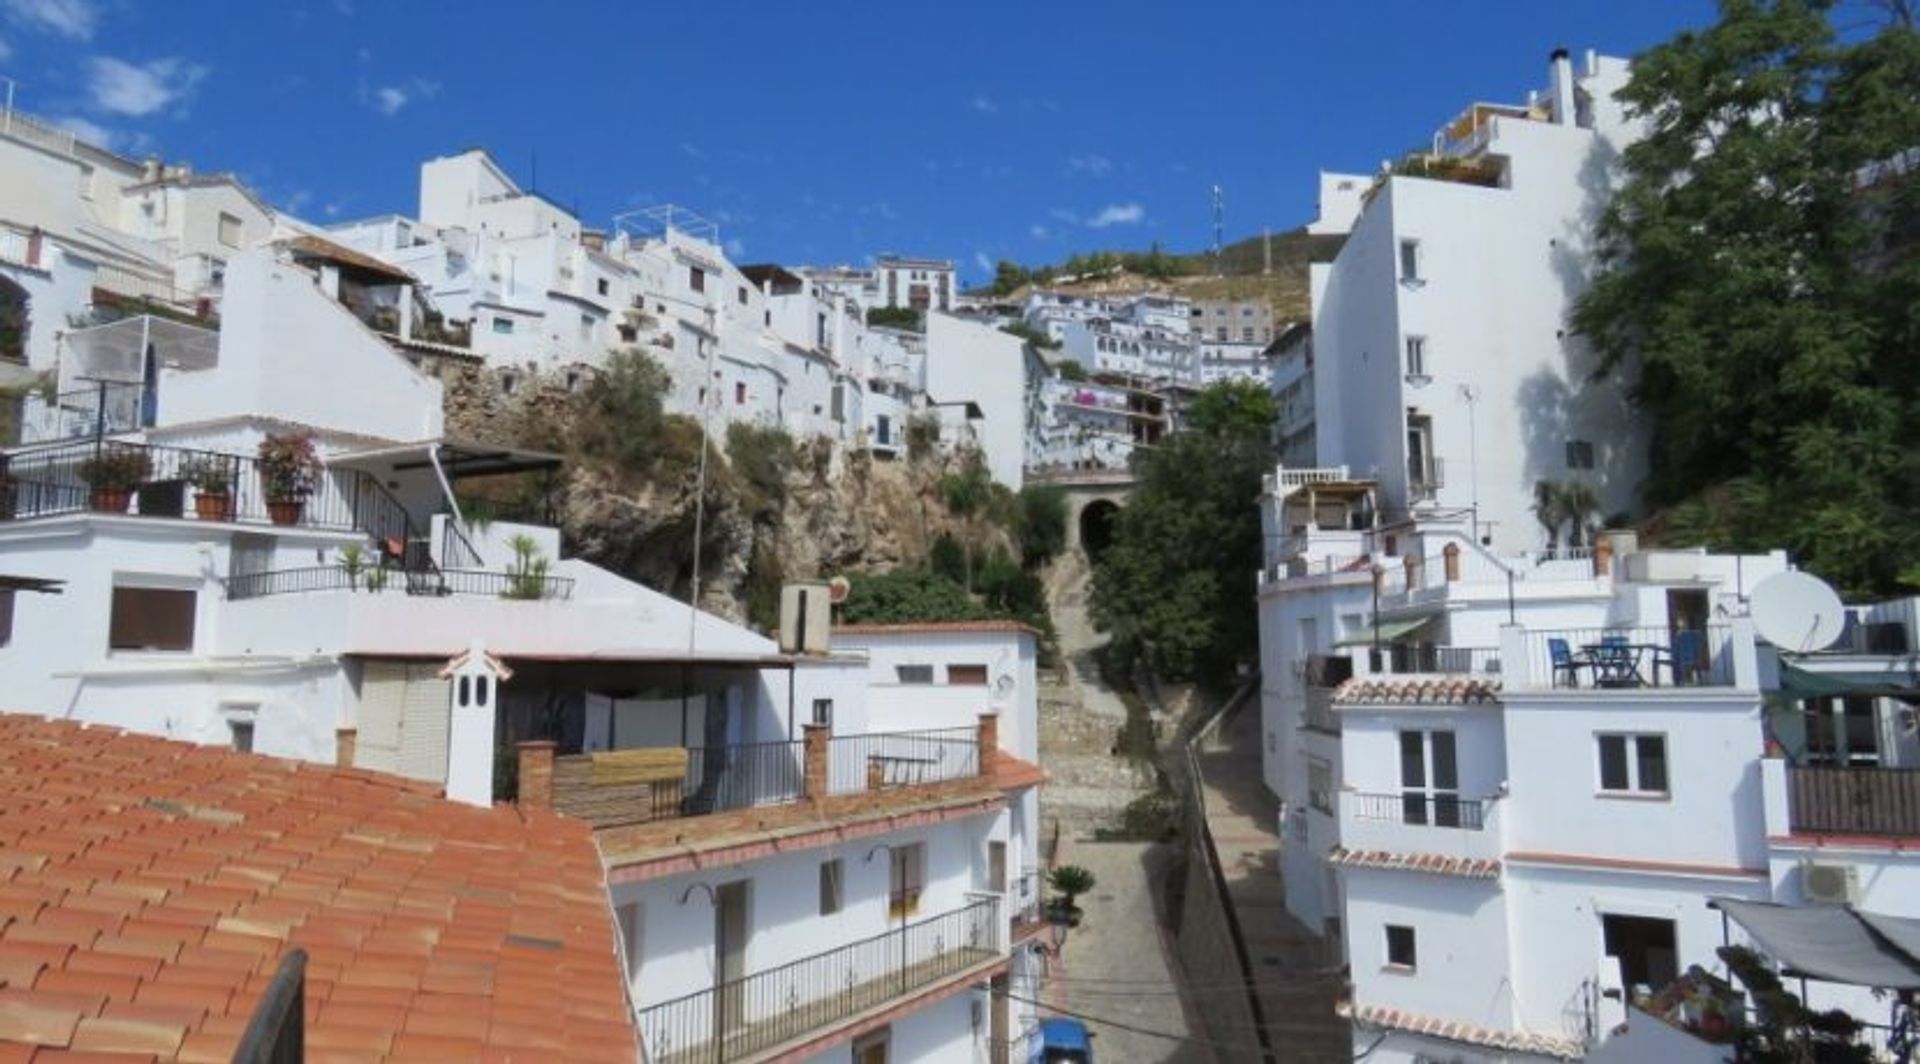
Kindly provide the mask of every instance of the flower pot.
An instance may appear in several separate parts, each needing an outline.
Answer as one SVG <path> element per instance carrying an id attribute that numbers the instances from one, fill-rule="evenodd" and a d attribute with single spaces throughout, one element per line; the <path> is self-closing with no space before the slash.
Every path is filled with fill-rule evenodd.
<path id="1" fill-rule="evenodd" d="M 195 509 L 198 520 L 223 522 L 232 520 L 233 513 L 232 498 L 230 494 L 225 492 L 217 493 L 202 491 L 195 494 Z M 298 516 L 297 512 L 294 518 L 297 522 Z"/>
<path id="2" fill-rule="evenodd" d="M 268 500 L 267 507 L 272 524 L 282 526 L 290 526 L 299 524 L 303 516 L 304 508 L 304 500 Z"/>
<path id="3" fill-rule="evenodd" d="M 92 510 L 105 513 L 126 513 L 129 509 L 133 493 L 130 487 L 93 487 L 90 492 L 89 503 Z"/>

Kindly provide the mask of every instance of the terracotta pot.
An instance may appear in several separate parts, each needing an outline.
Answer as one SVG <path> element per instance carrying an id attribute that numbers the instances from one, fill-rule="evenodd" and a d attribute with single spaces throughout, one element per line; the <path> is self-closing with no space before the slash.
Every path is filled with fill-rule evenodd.
<path id="1" fill-rule="evenodd" d="M 281 526 L 290 526 L 299 524 L 304 514 L 304 500 L 268 500 L 267 506 L 272 523 Z"/>
<path id="2" fill-rule="evenodd" d="M 227 522 L 231 520 L 233 515 L 232 496 L 227 492 L 214 493 L 202 491 L 195 494 L 195 509 L 198 520 Z"/>
<path id="3" fill-rule="evenodd" d="M 132 488 L 120 487 L 94 487 L 90 493 L 90 508 L 96 512 L 111 513 L 126 513 L 129 509 L 133 493 Z"/>

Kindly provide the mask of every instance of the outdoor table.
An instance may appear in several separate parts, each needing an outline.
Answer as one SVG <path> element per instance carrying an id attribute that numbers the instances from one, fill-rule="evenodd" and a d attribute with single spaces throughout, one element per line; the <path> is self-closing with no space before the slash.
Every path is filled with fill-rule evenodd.
<path id="1" fill-rule="evenodd" d="M 1604 642 L 1583 645 L 1581 649 L 1594 674 L 1594 685 L 1598 687 L 1630 687 L 1648 685 L 1640 667 L 1643 655 L 1650 655 L 1655 663 L 1654 684 L 1658 683 L 1657 671 L 1659 655 L 1668 649 L 1660 645 L 1645 643 Z"/>

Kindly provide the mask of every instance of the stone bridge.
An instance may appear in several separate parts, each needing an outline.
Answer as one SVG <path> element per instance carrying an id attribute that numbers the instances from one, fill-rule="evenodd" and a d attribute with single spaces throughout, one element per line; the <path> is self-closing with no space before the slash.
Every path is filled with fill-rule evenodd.
<path id="1" fill-rule="evenodd" d="M 1027 484 L 1060 488 L 1068 501 L 1066 548 L 1083 553 L 1090 561 L 1096 558 L 1110 542 L 1113 520 L 1128 500 L 1138 478 L 1129 470 L 1056 470 L 1027 473 L 1025 480 Z"/>

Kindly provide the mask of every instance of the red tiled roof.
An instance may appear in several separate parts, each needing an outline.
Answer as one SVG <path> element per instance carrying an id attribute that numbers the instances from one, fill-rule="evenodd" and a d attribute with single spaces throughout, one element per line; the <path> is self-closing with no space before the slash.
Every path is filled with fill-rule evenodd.
<path id="1" fill-rule="evenodd" d="M 1344 681 L 1333 693 L 1333 703 L 1342 705 L 1367 704 L 1407 705 L 1416 704 L 1443 704 L 1456 705 L 1498 703 L 1501 685 L 1498 679 L 1453 675 L 1427 675 L 1385 678 L 1355 677 Z"/>
<path id="2" fill-rule="evenodd" d="M 1357 1024 L 1392 1029 L 1439 1039 L 1508 1051 L 1543 1055 L 1572 1060 L 1582 1059 L 1586 1049 L 1578 1040 L 1545 1034 L 1486 1027 L 1468 1022 L 1445 1019 L 1385 1006 L 1351 1004 L 1340 1009 Z"/>
<path id="3" fill-rule="evenodd" d="M 598 854 L 586 824 L 549 814 L 444 801 L 433 788 L 365 771 L 312 765 L 29 717 L 0 714 L 0 1060 L 54 1059 L 61 1050 L 130 1052 L 142 1060 L 227 1061 L 284 953 L 294 945 L 308 950 L 305 999 L 307 1060 L 634 1060 L 636 1046 Z"/>
<path id="4" fill-rule="evenodd" d="M 872 635 L 960 633 L 1022 633 L 1037 636 L 1041 634 L 1038 630 L 1022 622 L 1010 620 L 975 620 L 965 621 L 883 623 L 860 623 L 835 625 L 830 631 L 835 635 Z"/>
<path id="5" fill-rule="evenodd" d="M 1336 846 L 1326 856 L 1328 863 L 1348 867 L 1383 869 L 1419 872 L 1468 878 L 1497 879 L 1502 865 L 1498 860 L 1455 857 L 1446 855 L 1422 853 L 1407 853 L 1373 850 L 1354 850 Z"/>

